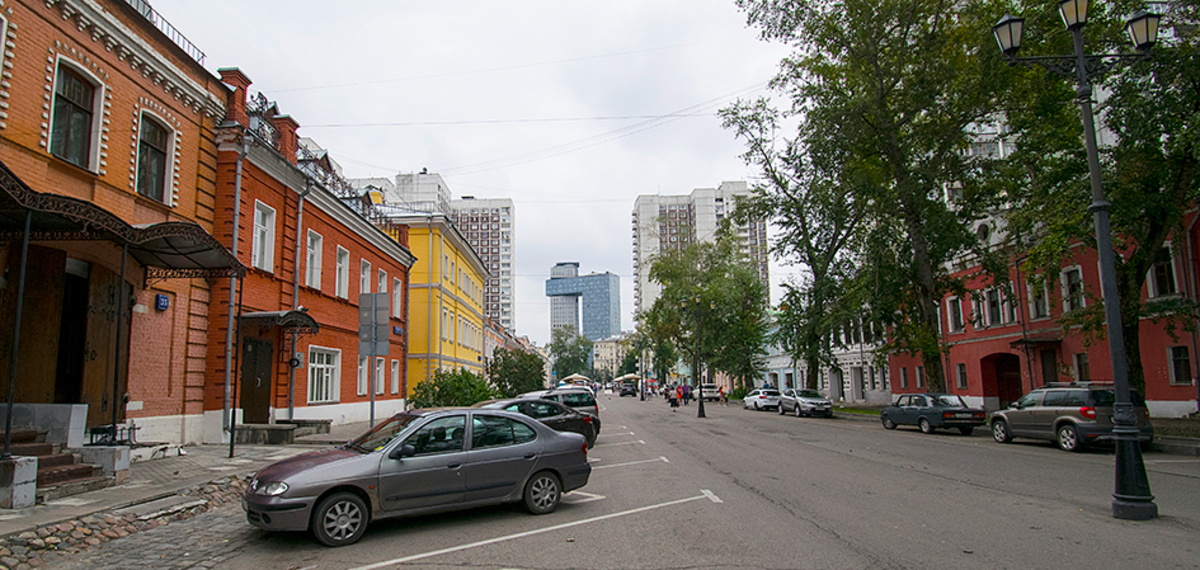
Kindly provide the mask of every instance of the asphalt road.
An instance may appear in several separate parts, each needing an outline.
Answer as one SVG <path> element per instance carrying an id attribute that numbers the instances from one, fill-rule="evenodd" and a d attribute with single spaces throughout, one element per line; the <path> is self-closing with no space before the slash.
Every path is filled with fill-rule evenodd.
<path id="1" fill-rule="evenodd" d="M 410 567 L 507 568 L 803 568 L 824 569 L 927 568 L 1018 568 L 1157 569 L 1200 568 L 1200 459 L 1147 453 L 1147 469 L 1161 517 L 1149 522 L 1117 521 L 1110 514 L 1113 468 L 1112 454 L 1100 450 L 1071 455 L 1043 443 L 995 444 L 983 430 L 972 437 L 946 432 L 926 436 L 913 429 L 885 430 L 876 422 L 800 418 L 708 404 L 708 418 L 698 420 L 694 403 L 673 413 L 663 401 L 601 396 L 604 431 L 590 454 L 594 469 L 590 483 L 550 515 L 534 516 L 512 506 L 375 523 L 357 545 L 334 549 L 321 547 L 305 534 L 269 534 L 250 528 L 238 508 L 226 508 L 110 543 L 70 568 L 356 569 Z"/>

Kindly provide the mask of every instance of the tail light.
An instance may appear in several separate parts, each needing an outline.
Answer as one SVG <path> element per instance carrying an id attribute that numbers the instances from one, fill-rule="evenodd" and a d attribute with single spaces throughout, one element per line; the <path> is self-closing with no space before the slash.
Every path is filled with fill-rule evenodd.
<path id="1" fill-rule="evenodd" d="M 953 418 L 955 417 L 955 413 L 953 412 L 943 412 L 942 415 L 943 418 Z"/>
<path id="2" fill-rule="evenodd" d="M 585 456 L 587 455 L 588 451 L 588 444 L 585 442 L 582 446 L 582 451 Z"/>
<path id="3" fill-rule="evenodd" d="M 583 419 L 586 423 L 591 424 L 593 423 L 593 418 L 589 415 L 583 415 Z"/>
<path id="4" fill-rule="evenodd" d="M 1079 412 L 1084 418 L 1091 419 L 1095 419 L 1097 415 L 1094 407 L 1089 406 L 1085 406 L 1080 408 Z"/>

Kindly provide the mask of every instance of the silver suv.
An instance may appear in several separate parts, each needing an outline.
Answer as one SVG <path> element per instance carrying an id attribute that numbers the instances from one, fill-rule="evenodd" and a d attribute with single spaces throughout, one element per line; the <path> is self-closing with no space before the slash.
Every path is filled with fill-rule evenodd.
<path id="1" fill-rule="evenodd" d="M 990 420 L 992 435 L 997 442 L 1009 444 L 1015 436 L 1053 441 L 1064 451 L 1077 451 L 1089 443 L 1112 439 L 1112 418 L 1115 395 L 1111 384 L 1084 382 L 1080 383 L 1050 383 L 1025 395 L 1007 409 L 995 412 Z M 1136 412 L 1140 443 L 1146 449 L 1154 435 L 1144 400 L 1137 392 L 1131 392 L 1131 398 Z"/>

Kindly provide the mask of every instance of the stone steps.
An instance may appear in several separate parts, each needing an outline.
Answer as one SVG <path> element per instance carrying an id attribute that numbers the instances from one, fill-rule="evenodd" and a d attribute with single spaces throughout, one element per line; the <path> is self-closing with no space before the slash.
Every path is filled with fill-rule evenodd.
<path id="1" fill-rule="evenodd" d="M 13 430 L 11 451 L 14 456 L 29 456 L 37 458 L 36 502 L 41 504 L 47 501 L 102 488 L 116 484 L 113 477 L 104 476 L 100 467 L 94 465 L 80 463 L 79 458 L 76 454 L 62 451 L 61 444 L 45 442 L 43 433 L 33 430 Z"/>

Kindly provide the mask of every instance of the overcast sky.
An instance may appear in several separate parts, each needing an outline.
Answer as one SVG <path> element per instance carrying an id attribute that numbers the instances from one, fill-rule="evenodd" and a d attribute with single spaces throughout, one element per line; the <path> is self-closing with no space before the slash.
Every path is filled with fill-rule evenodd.
<path id="1" fill-rule="evenodd" d="M 238 67 L 254 81 L 250 91 L 261 91 L 301 125 L 300 132 L 327 149 L 349 177 L 387 176 L 426 169 L 442 175 L 455 197 L 512 198 L 516 208 L 516 330 L 541 345 L 549 340 L 549 301 L 543 289 L 553 263 L 579 261 L 581 274 L 610 271 L 621 276 L 623 330 L 634 328 L 631 211 L 640 194 L 684 194 L 728 180 L 750 180 L 755 173 L 738 158 L 744 146 L 722 127 L 715 111 L 738 99 L 762 96 L 787 48 L 761 41 L 731 0 L 438 0 L 434 1 L 352 0 L 338 3 L 304 0 L 151 0 L 156 10 L 206 54 L 206 68 Z M 777 285 L 791 269 L 772 262 L 772 282 Z"/>

